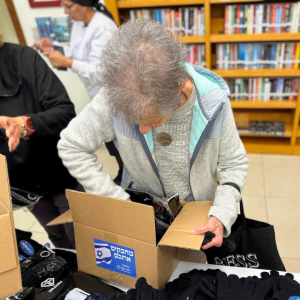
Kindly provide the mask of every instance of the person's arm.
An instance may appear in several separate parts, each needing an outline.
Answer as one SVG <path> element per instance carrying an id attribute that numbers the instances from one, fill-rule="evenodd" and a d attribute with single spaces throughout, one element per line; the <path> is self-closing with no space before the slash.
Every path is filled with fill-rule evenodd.
<path id="1" fill-rule="evenodd" d="M 219 147 L 218 168 L 220 169 L 219 176 L 219 184 L 215 196 L 214 203 L 209 212 L 209 217 L 212 216 L 216 217 L 224 226 L 224 236 L 226 237 L 231 233 L 231 228 L 237 217 L 237 204 L 241 199 L 241 194 L 234 187 L 227 185 L 222 185 L 230 182 L 235 184 L 242 190 L 244 186 L 248 168 L 249 166 L 249 159 L 245 156 L 246 152 L 236 128 L 235 122 L 230 105 L 229 98 L 225 105 L 229 111 L 223 123 L 222 128 Z"/>
<path id="2" fill-rule="evenodd" d="M 37 99 L 43 111 L 38 113 L 29 113 L 24 115 L 31 117 L 32 125 L 35 131 L 34 134 L 35 138 L 39 138 L 55 136 L 59 135 L 62 130 L 67 126 L 71 119 L 76 116 L 73 103 L 71 102 L 64 86 L 54 73 L 36 52 L 34 59 L 33 57 L 34 65 L 31 67 L 34 68 L 34 74 Z"/>
<path id="3" fill-rule="evenodd" d="M 82 61 L 74 59 L 73 60 L 71 69 L 79 75 L 84 78 L 88 80 L 92 83 L 96 83 L 96 75 L 97 65 L 99 64 L 100 58 L 101 53 L 105 45 L 111 36 L 111 32 L 105 32 L 101 30 L 97 30 L 99 31 L 96 31 L 94 36 L 91 42 L 91 50 L 87 59 L 87 61 Z"/>
<path id="4" fill-rule="evenodd" d="M 70 173 L 84 188 L 87 193 L 95 194 L 125 200 L 129 199 L 129 196 L 122 187 L 115 185 L 109 174 L 103 171 L 103 165 L 97 161 L 97 156 L 93 153 L 97 150 L 106 142 L 112 141 L 115 137 L 115 133 L 112 122 L 112 115 L 110 107 L 105 101 L 105 91 L 102 89 L 88 105 L 83 110 L 77 117 L 72 120 L 66 129 L 62 131 L 60 140 L 58 144 L 59 155 L 65 165 L 68 169 Z"/>

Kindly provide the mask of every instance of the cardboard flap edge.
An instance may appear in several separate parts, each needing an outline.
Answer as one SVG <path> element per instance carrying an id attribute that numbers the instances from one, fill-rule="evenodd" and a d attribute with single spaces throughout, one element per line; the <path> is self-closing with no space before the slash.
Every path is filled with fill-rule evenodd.
<path id="1" fill-rule="evenodd" d="M 194 201 L 192 202 L 188 202 L 183 206 L 182 210 L 172 223 L 170 227 L 161 240 L 158 245 L 161 246 L 167 246 L 183 248 L 183 249 L 200 250 L 202 244 L 204 239 L 204 234 L 198 235 L 193 235 L 189 233 L 192 228 L 198 226 L 204 226 L 208 219 L 208 214 L 209 210 L 213 203 L 212 201 Z"/>
<path id="2" fill-rule="evenodd" d="M 71 210 L 68 210 L 68 211 L 64 213 L 47 224 L 47 226 L 51 226 L 63 224 L 68 223 L 72 223 L 73 221 L 72 214 Z"/>

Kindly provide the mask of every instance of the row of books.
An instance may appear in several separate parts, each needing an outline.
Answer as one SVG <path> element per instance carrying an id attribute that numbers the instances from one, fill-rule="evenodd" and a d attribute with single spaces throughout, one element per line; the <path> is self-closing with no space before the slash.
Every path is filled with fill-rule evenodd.
<path id="1" fill-rule="evenodd" d="M 263 68 L 280 69 L 286 68 L 293 69 L 299 69 L 300 55 L 300 43 L 288 42 L 290 43 L 262 43 L 228 44 L 217 44 L 216 56 L 217 58 L 217 68 L 220 69 L 265 69 Z"/>
<path id="2" fill-rule="evenodd" d="M 205 45 L 191 45 L 187 44 L 186 46 L 187 50 L 187 62 L 191 63 L 191 64 L 199 66 L 204 67 L 206 66 L 205 59 Z"/>
<path id="3" fill-rule="evenodd" d="M 205 35 L 205 16 L 204 7 L 185 7 L 187 8 L 169 9 L 148 9 L 134 10 L 130 10 L 130 19 L 141 19 L 157 21 L 162 25 L 168 29 L 176 36 L 190 36 Z"/>
<path id="4" fill-rule="evenodd" d="M 249 133 L 262 134 L 267 135 L 265 134 L 274 135 L 285 135 L 285 123 L 283 122 L 279 122 L 261 121 L 250 121 L 250 125 L 248 129 L 242 129 L 238 128 L 238 132 L 241 133 Z"/>
<path id="5" fill-rule="evenodd" d="M 51 17 L 44 17 L 36 18 L 36 21 L 40 37 L 40 38 L 45 37 L 50 39 L 53 41 L 65 42 L 69 42 L 70 38 L 71 24 L 71 20 L 69 16 L 64 16 L 66 17 L 57 17 L 52 19 Z"/>
<path id="6" fill-rule="evenodd" d="M 245 33 L 249 34 L 256 33 L 273 33 L 290 32 L 294 33 L 300 31 L 300 1 L 296 3 L 289 3 L 248 5 L 227 5 L 225 8 L 225 34 L 234 34 Z"/>
<path id="7" fill-rule="evenodd" d="M 260 100 L 264 101 L 277 100 L 287 100 L 292 101 L 297 99 L 299 86 L 299 78 L 295 79 L 277 78 L 237 78 L 235 79 L 225 79 L 229 87 L 231 93 L 230 100 L 243 100 L 256 101 Z"/>

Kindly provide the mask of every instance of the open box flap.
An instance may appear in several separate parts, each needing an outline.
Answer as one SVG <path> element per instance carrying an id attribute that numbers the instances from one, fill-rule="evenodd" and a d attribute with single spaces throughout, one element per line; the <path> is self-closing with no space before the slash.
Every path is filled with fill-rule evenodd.
<path id="1" fill-rule="evenodd" d="M 4 156 L 0 154 L 0 215 L 7 214 L 12 211 L 11 198 L 9 184 L 8 180 L 8 176 L 6 160 L 5 156 Z"/>
<path id="2" fill-rule="evenodd" d="M 200 250 L 204 238 L 204 234 L 200 235 L 191 235 L 189 232 L 193 227 L 198 226 L 203 226 L 207 223 L 208 219 L 208 213 L 210 208 L 213 204 L 213 201 L 193 201 L 186 203 L 179 214 L 173 222 L 168 230 L 163 237 L 159 243 L 160 246 L 170 246 L 189 249 L 196 250 Z"/>
<path id="3" fill-rule="evenodd" d="M 11 218 L 9 214 L 5 215 L 0 216 L 0 229 L 1 227 L 0 237 L 1 241 L 0 246 L 0 273 L 16 268 L 17 266 L 16 254 L 14 245 L 14 241 L 13 230 L 14 226 L 11 223 Z"/>
<path id="4" fill-rule="evenodd" d="M 72 214 L 71 210 L 68 210 L 68 211 L 62 214 L 58 217 L 47 224 L 47 226 L 60 225 L 60 224 L 71 223 L 73 222 Z"/>
<path id="5" fill-rule="evenodd" d="M 49 225 L 62 224 L 73 220 L 73 222 L 91 227 L 119 235 L 156 245 L 154 214 L 154 208 L 149 206 L 117 199 L 75 191 L 67 190 L 66 193 L 69 203 L 71 211 L 60 216 L 48 224 Z"/>

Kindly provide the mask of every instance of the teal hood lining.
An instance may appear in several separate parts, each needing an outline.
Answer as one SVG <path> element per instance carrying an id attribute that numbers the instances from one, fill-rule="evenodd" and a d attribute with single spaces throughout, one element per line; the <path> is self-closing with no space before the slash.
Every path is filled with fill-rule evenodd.
<path id="1" fill-rule="evenodd" d="M 190 141 L 189 150 L 192 157 L 194 151 L 199 140 L 204 130 L 208 123 L 208 118 L 201 108 L 201 103 L 200 98 L 204 95 L 208 93 L 217 88 L 222 88 L 221 84 L 219 84 L 217 80 L 210 75 L 215 73 L 210 71 L 203 68 L 198 68 L 191 65 L 192 64 L 185 63 L 185 68 L 187 72 L 192 79 L 196 87 L 197 93 L 197 101 L 195 103 L 193 110 L 193 116 L 191 128 Z M 144 134 L 144 138 L 152 155 L 154 149 L 152 128 L 147 134 Z M 204 70 L 209 72 L 203 73 Z"/>

